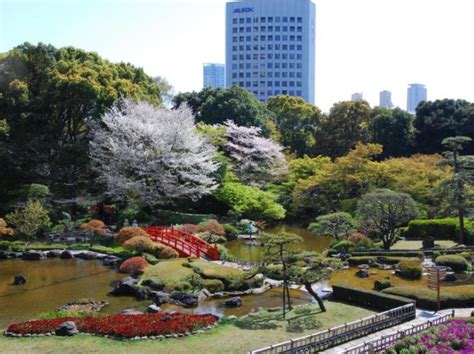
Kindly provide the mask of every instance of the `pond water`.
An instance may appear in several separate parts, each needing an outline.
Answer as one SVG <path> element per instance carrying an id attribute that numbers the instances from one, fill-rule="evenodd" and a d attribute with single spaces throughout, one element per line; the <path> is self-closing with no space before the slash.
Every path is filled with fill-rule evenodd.
<path id="1" fill-rule="evenodd" d="M 5 328 L 9 323 L 33 319 L 38 313 L 54 311 L 58 307 L 75 300 L 85 298 L 92 298 L 97 301 L 104 300 L 111 303 L 101 310 L 105 313 L 116 313 L 129 308 L 145 311 L 151 301 L 144 301 L 140 302 L 130 297 L 117 297 L 107 296 L 114 282 L 123 278 L 125 276 L 112 269 L 103 266 L 97 261 L 89 261 L 77 259 L 64 260 L 58 259 L 47 259 L 40 261 L 6 260 L 0 262 L 0 329 Z M 188 309 L 170 305 L 162 309 L 199 313 L 212 313 L 218 315 L 243 315 L 259 307 L 275 307 L 281 304 L 281 289 L 274 289 L 262 295 L 251 295 L 242 297 L 243 307 L 235 309 L 225 309 L 218 306 L 225 300 L 202 301 L 197 308 Z M 309 303 L 312 298 L 305 292 L 294 290 L 291 297 L 295 299 L 295 304 Z M 19 273 L 23 274 L 27 280 L 26 284 L 18 286 L 12 285 L 13 277 Z"/>
<path id="2" fill-rule="evenodd" d="M 331 237 L 317 236 L 313 235 L 308 229 L 300 226 L 292 225 L 286 225 L 282 224 L 277 226 L 265 229 L 265 232 L 273 234 L 284 232 L 293 233 L 301 237 L 303 240 L 297 247 L 302 250 L 321 252 L 328 248 L 333 240 Z M 244 240 L 235 240 L 225 243 L 225 245 L 232 255 L 250 261 L 258 261 L 263 260 L 263 249 Z"/>

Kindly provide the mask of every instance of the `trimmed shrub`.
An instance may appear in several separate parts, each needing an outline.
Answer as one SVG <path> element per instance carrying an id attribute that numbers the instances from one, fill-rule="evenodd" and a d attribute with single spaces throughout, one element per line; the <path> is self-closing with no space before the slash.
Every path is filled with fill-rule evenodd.
<path id="1" fill-rule="evenodd" d="M 120 245 L 124 243 L 128 240 L 132 238 L 141 236 L 142 237 L 148 237 L 148 235 L 142 228 L 138 227 L 123 227 L 118 233 L 114 235 L 115 237 L 115 242 Z"/>
<path id="2" fill-rule="evenodd" d="M 160 252 L 158 258 L 163 259 L 168 259 L 179 258 L 179 256 L 178 252 L 170 247 L 164 246 L 162 249 L 160 246 Z"/>
<path id="3" fill-rule="evenodd" d="M 354 247 L 354 243 L 350 241 L 346 240 L 342 240 L 336 243 L 331 246 L 331 249 L 336 249 L 334 250 L 341 251 L 343 247 L 347 253 L 348 252 L 350 248 Z"/>
<path id="4" fill-rule="evenodd" d="M 139 236 L 138 237 L 134 237 L 124 242 L 122 246 L 126 249 L 130 250 L 134 250 L 139 252 L 141 253 L 148 252 L 152 251 L 155 245 L 155 244 L 149 237 Z"/>
<path id="5" fill-rule="evenodd" d="M 403 236 L 411 238 L 416 238 L 423 239 L 427 238 L 431 236 L 435 239 L 446 239 L 457 240 L 456 226 L 458 225 L 458 218 L 445 218 L 443 219 L 413 220 L 409 222 L 407 229 L 403 232 Z"/>
<path id="6" fill-rule="evenodd" d="M 397 264 L 403 261 L 416 262 L 420 262 L 419 258 L 413 257 L 395 257 L 375 256 L 355 256 L 348 259 L 348 264 L 351 266 L 355 266 L 363 264 L 371 264 L 375 263 L 388 264 Z"/>
<path id="7" fill-rule="evenodd" d="M 219 292 L 223 291 L 225 287 L 223 282 L 221 280 L 217 279 L 204 279 L 201 285 L 212 293 Z"/>
<path id="8" fill-rule="evenodd" d="M 126 260 L 120 265 L 119 270 L 120 272 L 129 274 L 133 275 L 137 275 L 142 274 L 145 269 L 148 265 L 148 262 L 142 257 L 133 257 Z"/>
<path id="9" fill-rule="evenodd" d="M 14 230 L 13 229 L 8 227 L 7 224 L 4 219 L 0 218 L 0 237 L 5 238 L 12 238 L 14 234 Z"/>
<path id="10" fill-rule="evenodd" d="M 6 251 L 10 250 L 10 248 L 11 242 L 9 241 L 0 241 L 0 250 Z"/>
<path id="11" fill-rule="evenodd" d="M 421 278 L 423 269 L 421 265 L 419 263 L 410 261 L 402 261 L 398 263 L 398 268 L 400 271 L 400 276 L 412 279 L 417 279 Z"/>
<path id="12" fill-rule="evenodd" d="M 207 232 L 213 235 L 224 236 L 225 234 L 225 230 L 223 226 L 216 220 L 209 220 L 208 222 L 202 223 L 198 225 L 201 231 Z"/>
<path id="13" fill-rule="evenodd" d="M 465 242 L 470 245 L 474 245 L 474 220 L 465 219 L 464 222 Z M 459 235 L 459 230 L 460 228 L 458 223 L 456 226 L 456 235 Z"/>
<path id="14" fill-rule="evenodd" d="M 341 301 L 362 306 L 369 307 L 384 311 L 411 303 L 415 303 L 415 301 L 403 297 L 391 295 L 375 291 L 361 289 L 338 285 L 333 285 L 333 294 L 335 298 Z"/>
<path id="15" fill-rule="evenodd" d="M 186 232 L 193 234 L 194 234 L 198 233 L 200 229 L 197 225 L 193 224 L 182 224 L 184 225 L 180 225 L 178 228 L 183 231 Z"/>
<path id="16" fill-rule="evenodd" d="M 436 265 L 440 266 L 444 266 L 452 268 L 454 272 L 462 272 L 468 270 L 469 266 L 469 264 L 465 258 L 459 255 L 443 255 L 445 256 L 441 256 L 437 257 L 435 261 Z"/>
<path id="17" fill-rule="evenodd" d="M 474 285 L 462 285 L 456 286 L 442 287 L 440 294 L 441 304 L 441 308 L 449 308 L 474 307 Z M 405 286 L 403 287 L 393 287 L 383 290 L 382 293 L 401 296 L 416 300 L 417 307 L 432 310 L 437 310 L 437 292 L 426 288 L 427 287 L 409 286 Z"/>
<path id="18" fill-rule="evenodd" d="M 230 224 L 224 224 L 223 226 L 224 228 L 226 240 L 234 240 L 238 238 L 239 232 L 237 228 Z"/>
<path id="19" fill-rule="evenodd" d="M 379 291 L 388 288 L 392 286 L 389 278 L 383 278 L 385 279 L 376 280 L 374 283 L 374 290 Z"/>

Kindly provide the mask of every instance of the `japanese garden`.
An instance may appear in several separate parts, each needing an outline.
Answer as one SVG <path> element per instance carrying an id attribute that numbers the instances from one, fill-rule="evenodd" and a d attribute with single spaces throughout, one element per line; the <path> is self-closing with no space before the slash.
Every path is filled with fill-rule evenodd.
<path id="1" fill-rule="evenodd" d="M 71 47 L 24 43 L 0 55 L 0 331 L 0 352 L 58 352 L 73 349 L 78 352 L 274 353 L 287 352 L 361 353 L 366 352 L 415 353 L 474 353 L 474 272 L 474 103 L 456 98 L 421 102 L 413 115 L 399 108 L 372 107 L 364 100 L 336 102 L 327 113 L 299 98 L 279 94 L 262 103 L 242 87 L 210 88 L 173 95 L 171 85 L 161 77 L 152 77 L 136 65 L 110 62 L 97 53 Z"/>

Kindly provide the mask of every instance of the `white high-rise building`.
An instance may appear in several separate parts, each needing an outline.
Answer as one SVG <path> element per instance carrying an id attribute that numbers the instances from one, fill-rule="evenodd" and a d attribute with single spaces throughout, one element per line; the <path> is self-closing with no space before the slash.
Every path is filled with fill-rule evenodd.
<path id="1" fill-rule="evenodd" d="M 314 104 L 315 100 L 315 4 L 310 0 L 239 0 L 226 3 L 226 87 L 235 85 L 245 88 L 254 94 L 260 100 L 266 103 L 269 97 L 283 94 L 302 97 L 305 101 Z"/>
<path id="2" fill-rule="evenodd" d="M 225 86 L 225 64 L 208 63 L 204 63 L 203 66 L 203 87 L 224 88 Z"/>
<path id="3" fill-rule="evenodd" d="M 384 90 L 379 93 L 379 106 L 386 108 L 393 108 L 393 105 L 391 97 L 391 92 L 386 90 Z"/>
<path id="4" fill-rule="evenodd" d="M 427 90 L 424 84 L 413 83 L 415 84 L 410 84 L 408 89 L 407 90 L 407 111 L 410 113 L 416 113 L 416 108 L 421 101 L 426 101 L 427 99 Z"/>
<path id="5" fill-rule="evenodd" d="M 356 101 L 363 100 L 363 93 L 361 92 L 356 92 L 351 95 L 351 101 Z"/>

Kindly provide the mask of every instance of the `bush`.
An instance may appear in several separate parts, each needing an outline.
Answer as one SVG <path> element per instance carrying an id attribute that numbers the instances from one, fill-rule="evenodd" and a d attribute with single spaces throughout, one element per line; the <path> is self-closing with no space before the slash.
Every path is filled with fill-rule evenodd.
<path id="1" fill-rule="evenodd" d="M 120 272 L 129 274 L 133 275 L 137 275 L 142 274 L 145 269 L 148 265 L 148 262 L 142 257 L 133 257 L 126 260 L 120 265 L 119 270 Z"/>
<path id="2" fill-rule="evenodd" d="M 383 278 L 385 279 L 376 280 L 374 283 L 374 290 L 379 291 L 388 288 L 392 286 L 389 278 Z"/>
<path id="3" fill-rule="evenodd" d="M 204 279 L 202 285 L 202 286 L 208 290 L 212 293 L 219 292 L 223 291 L 225 287 L 223 282 L 221 280 L 217 279 Z"/>
<path id="4" fill-rule="evenodd" d="M 363 264 L 371 264 L 375 263 L 388 264 L 397 264 L 403 261 L 415 262 L 419 262 L 419 259 L 414 257 L 395 257 L 375 256 L 354 256 L 348 259 L 348 264 L 351 266 L 355 266 Z"/>
<path id="5" fill-rule="evenodd" d="M 369 307 L 384 311 L 411 303 L 414 303 L 415 301 L 402 297 L 386 294 L 384 293 L 387 289 L 382 292 L 367 290 L 338 285 L 333 285 L 333 293 L 336 299 L 345 302 L 362 306 Z"/>
<path id="6" fill-rule="evenodd" d="M 414 220 L 410 221 L 406 230 L 402 236 L 413 238 L 425 239 L 429 237 L 433 237 L 435 239 L 446 239 L 457 240 L 456 226 L 458 225 L 458 218 L 446 218 L 444 219 Z"/>
<path id="7" fill-rule="evenodd" d="M 348 252 L 349 250 L 350 249 L 354 247 L 354 243 L 348 240 L 342 240 L 336 243 L 331 246 L 331 249 L 336 249 L 334 250 L 341 251 L 343 247 L 345 251 Z"/>
<path id="8" fill-rule="evenodd" d="M 225 236 L 227 240 L 234 240 L 238 238 L 239 232 L 237 228 L 230 224 L 225 224 L 224 223 L 223 228 L 224 226 Z"/>
<path id="9" fill-rule="evenodd" d="M 134 237 L 124 242 L 122 246 L 126 249 L 130 250 L 134 250 L 139 252 L 142 253 L 148 252 L 152 253 L 152 251 L 155 245 L 153 241 L 148 237 L 140 236 L 136 237 Z"/>
<path id="10" fill-rule="evenodd" d="M 11 251 L 16 252 L 24 252 L 26 249 L 26 243 L 21 241 L 13 241 L 15 242 L 11 242 L 10 247 Z"/>
<path id="11" fill-rule="evenodd" d="M 202 223 L 198 225 L 201 230 L 202 231 L 207 232 L 213 235 L 224 236 L 225 234 L 225 230 L 223 226 L 216 220 L 209 220 L 208 222 Z"/>
<path id="12" fill-rule="evenodd" d="M 159 254 L 159 258 L 162 259 L 170 259 L 179 258 L 179 256 L 178 252 L 170 247 L 164 246 L 164 248 L 162 248 Z"/>
<path id="13" fill-rule="evenodd" d="M 469 266 L 469 264 L 465 258 L 461 256 L 457 255 L 443 255 L 445 256 L 441 256 L 437 257 L 435 261 L 436 265 L 440 266 L 444 266 L 452 268 L 454 272 L 462 272 L 468 270 Z"/>
<path id="14" fill-rule="evenodd" d="M 7 251 L 9 251 L 10 250 L 11 242 L 9 241 L 0 241 L 0 250 Z"/>
<path id="15" fill-rule="evenodd" d="M 421 265 L 419 263 L 410 261 L 402 261 L 398 263 L 398 268 L 400 271 L 400 276 L 412 279 L 417 279 L 421 278 L 423 269 Z"/>
<path id="16" fill-rule="evenodd" d="M 135 237 L 149 237 L 147 233 L 141 228 L 137 227 L 123 227 L 115 236 L 115 242 L 120 245 L 124 243 L 128 240 Z"/>
<path id="17" fill-rule="evenodd" d="M 191 223 L 192 224 L 198 224 L 205 221 L 213 219 L 217 219 L 217 216 L 212 214 L 196 214 L 182 213 L 159 209 L 157 213 L 157 220 L 152 224 L 163 225 L 171 225 Z"/>
<path id="18" fill-rule="evenodd" d="M 0 238 L 12 238 L 14 234 L 14 230 L 11 228 L 7 227 L 7 224 L 4 219 L 0 218 Z"/>
<path id="19" fill-rule="evenodd" d="M 474 285 L 461 285 L 457 286 L 442 287 L 440 294 L 441 302 L 441 308 L 449 308 L 472 307 L 474 306 Z M 432 310 L 437 310 L 437 292 L 426 288 L 427 287 L 409 286 L 405 286 L 403 287 L 394 287 L 383 290 L 382 293 L 402 296 L 416 300 L 417 307 Z"/>
<path id="20" fill-rule="evenodd" d="M 180 225 L 178 228 L 183 231 L 186 232 L 193 234 L 194 234 L 198 233 L 200 229 L 197 225 L 193 224 L 182 224 L 184 225 Z"/>
<path id="21" fill-rule="evenodd" d="M 466 244 L 473 245 L 474 243 L 474 220 L 465 219 L 464 221 L 464 225 L 465 239 Z M 459 230 L 460 228 L 458 223 L 456 226 L 456 235 L 459 235 Z"/>

